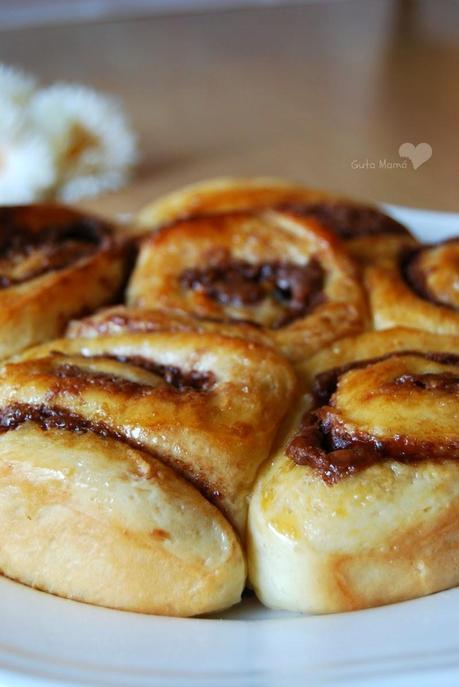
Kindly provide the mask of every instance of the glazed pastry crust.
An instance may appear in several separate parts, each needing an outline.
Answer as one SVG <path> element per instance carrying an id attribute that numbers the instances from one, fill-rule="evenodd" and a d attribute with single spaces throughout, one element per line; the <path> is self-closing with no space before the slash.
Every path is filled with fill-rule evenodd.
<path id="1" fill-rule="evenodd" d="M 254 325 L 247 323 L 222 322 L 196 318 L 186 313 L 178 313 L 151 309 L 133 308 L 122 306 L 115 306 L 98 311 L 94 314 L 82 319 L 70 322 L 66 332 L 67 338 L 95 338 L 102 335 L 117 336 L 115 335 L 139 332 L 149 333 L 158 332 L 180 332 L 215 333 L 231 337 L 245 339 L 268 346 L 274 345 L 271 338 Z"/>
<path id="2" fill-rule="evenodd" d="M 189 185 L 156 200 L 144 207 L 140 212 L 137 218 L 137 224 L 142 227 L 154 229 L 179 219 L 194 216 L 210 215 L 240 210 L 270 207 L 285 203 L 292 204 L 302 202 L 312 203 L 330 199 L 331 195 L 323 191 L 308 189 L 280 178 L 260 177 L 253 178 L 219 178 Z"/>
<path id="3" fill-rule="evenodd" d="M 156 229 L 177 220 L 193 216 L 203 216 L 242 210 L 272 208 L 283 206 L 295 207 L 298 212 L 304 211 L 307 216 L 308 207 L 318 204 L 343 205 L 351 209 L 382 213 L 371 205 L 360 203 L 345 197 L 316 189 L 312 189 L 278 178 L 254 177 L 252 178 L 220 178 L 189 185 L 156 200 L 142 209 L 137 218 L 137 225 L 140 231 L 147 228 Z M 416 245 L 417 241 L 400 225 L 400 233 L 393 234 L 389 233 L 355 236 L 347 239 L 347 248 L 356 259 L 365 264 L 392 256 L 402 248 Z M 327 223 L 323 215 L 321 220 L 326 228 L 333 230 Z"/>
<path id="4" fill-rule="evenodd" d="M 239 601 L 245 578 L 244 558 L 236 536 L 223 516 L 190 485 L 154 457 L 120 442 L 91 434 L 75 434 L 66 430 L 50 429 L 44 432 L 31 422 L 0 435 L 0 570 L 7 576 L 47 592 L 89 603 L 138 612 L 166 615 L 189 616 L 224 609 Z"/>
<path id="5" fill-rule="evenodd" d="M 61 335 L 70 319 L 111 301 L 119 291 L 125 278 L 126 270 L 125 250 L 120 239 L 111 234 L 112 228 L 104 223 L 63 207 L 42 205 L 3 209 L 3 213 L 14 217 L 18 224 L 37 234 L 48 226 L 63 226 L 89 220 L 101 226 L 107 233 L 93 252 L 60 269 L 52 269 L 36 277 L 0 290 L 0 326 L 2 333 L 0 344 L 0 358 L 5 358 L 32 345 Z M 0 237 L 7 231 L 0 215 Z M 8 254 L 0 263 L 8 263 Z M 43 255 L 42 261 L 45 265 L 47 258 Z"/>
<path id="6" fill-rule="evenodd" d="M 326 344 L 345 335 L 361 331 L 366 326 L 367 306 L 356 268 L 337 238 L 312 220 L 304 218 L 293 212 L 263 211 L 259 212 L 241 212 L 178 221 L 155 233 L 143 243 L 137 264 L 128 286 L 127 305 L 136 308 L 152 308 L 226 322 L 232 319 L 255 322 L 277 347 L 294 362 L 313 353 Z M 274 301 L 234 306 L 219 302 L 200 290 L 184 288 L 180 280 L 184 272 L 194 268 L 205 269 L 218 251 L 234 260 L 256 265 L 267 263 L 289 263 L 302 267 L 315 259 L 325 274 L 323 287 L 324 299 L 309 312 L 280 327 L 272 328 L 272 321 L 281 306 Z"/>
<path id="7" fill-rule="evenodd" d="M 359 335 L 347 337 L 335 342 L 327 348 L 297 365 L 296 370 L 302 382 L 303 391 L 311 391 L 315 376 L 326 370 L 342 366 L 357 360 L 364 360 L 381 357 L 393 352 L 402 351 L 434 352 L 443 353 L 459 353 L 459 336 L 443 336 L 429 332 L 403 327 L 397 327 L 380 331 L 365 332 Z"/>
<path id="8" fill-rule="evenodd" d="M 331 487 L 327 485 L 310 468 L 296 465 L 285 454 L 279 454 L 263 469 L 253 494 L 249 520 L 249 541 L 248 548 L 250 579 L 259 599 L 268 607 L 312 613 L 340 612 L 386 604 L 432 593 L 459 584 L 459 553 L 457 547 L 459 523 L 458 462 L 441 463 L 426 461 L 415 467 L 393 461 L 374 466 Z"/>
<path id="9" fill-rule="evenodd" d="M 244 537 L 249 494 L 259 466 L 267 457 L 276 431 L 296 393 L 296 378 L 287 361 L 274 351 L 258 344 L 214 334 L 176 333 L 138 333 L 90 339 L 61 339 L 28 351 L 13 364 L 7 365 L 0 386 L 0 407 L 14 403 L 52 406 L 105 426 L 134 445 L 152 452 L 191 482 L 226 514 Z M 148 364 L 169 369 L 174 377 L 176 371 L 191 378 L 204 380 L 206 387 L 202 390 L 191 387 L 179 391 L 152 370 L 141 368 Z"/>
<path id="10" fill-rule="evenodd" d="M 428 594 L 459 584 L 457 539 L 459 530 L 459 477 L 457 421 L 459 409 L 456 394 L 444 390 L 423 391 L 403 375 L 419 373 L 419 380 L 439 379 L 444 374 L 447 383 L 458 366 L 422 358 L 421 353 L 459 353 L 459 339 L 400 329 L 393 331 L 368 333 L 341 341 L 312 358 L 303 368 L 303 382 L 307 388 L 315 374 L 359 360 L 415 349 L 416 353 L 405 353 L 344 373 L 330 407 L 347 431 L 382 440 L 409 432 L 409 442 L 437 458 L 410 462 L 387 459 L 348 475 L 330 486 L 311 465 L 295 463 L 285 452 L 292 438 L 297 434 L 304 412 L 311 408 L 313 398 L 307 393 L 257 480 L 250 505 L 248 537 L 249 578 L 260 600 L 269 607 L 315 613 L 346 611 L 386 604 Z M 409 382 L 400 387 L 397 380 Z"/>
<path id="11" fill-rule="evenodd" d="M 408 283 L 401 272 L 399 259 L 372 266 L 366 270 L 365 277 L 373 317 L 374 327 L 379 330 L 400 326 L 405 326 L 446 335 L 459 335 L 458 291 L 457 286 L 459 278 L 459 240 L 455 240 L 425 251 L 424 263 L 420 266 L 424 271 L 427 287 L 433 300 L 419 293 Z M 434 302 L 437 294 L 445 303 Z"/>

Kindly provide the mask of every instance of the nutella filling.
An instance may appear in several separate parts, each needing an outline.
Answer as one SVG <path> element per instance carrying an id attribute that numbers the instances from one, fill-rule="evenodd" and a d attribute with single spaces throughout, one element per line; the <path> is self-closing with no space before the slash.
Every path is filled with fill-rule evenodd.
<path id="1" fill-rule="evenodd" d="M 405 462 L 418 462 L 423 459 L 440 458 L 459 459 L 459 441 L 454 444 L 436 444 L 432 442 L 409 442 L 405 437 L 393 437 L 383 440 L 358 432 L 352 433 L 336 422 L 336 418 L 328 404 L 337 387 L 341 375 L 352 369 L 360 369 L 388 358 L 406 355 L 416 355 L 433 361 L 451 365 L 459 364 L 459 355 L 444 353 L 424 353 L 412 351 L 391 353 L 375 358 L 353 362 L 324 372 L 315 377 L 313 388 L 315 406 L 303 416 L 298 432 L 291 440 L 285 452 L 297 465 L 307 465 L 316 470 L 327 484 L 333 485 L 343 478 L 376 463 L 392 459 Z M 436 390 L 457 395 L 459 391 L 459 376 L 450 372 L 437 374 L 406 374 L 398 377 L 392 382 L 397 386 L 408 386 L 429 391 Z"/>
<path id="2" fill-rule="evenodd" d="M 3 407 L 0 411 L 0 434 L 12 430 L 29 421 L 35 423 L 45 431 L 51 429 L 64 429 L 78 433 L 85 433 L 92 432 L 102 437 L 112 438 L 130 443 L 122 433 L 118 432 L 103 422 L 94 422 L 86 419 L 80 415 L 59 407 L 50 407 L 42 405 L 35 406 L 21 403 L 14 403 Z"/>
<path id="3" fill-rule="evenodd" d="M 53 224 L 52 219 L 44 226 L 28 225 L 27 217 L 21 217 L 20 209 L 3 207 L 0 211 L 0 288 L 6 288 L 20 284 L 52 271 L 61 270 L 95 253 L 108 238 L 109 230 L 104 224 L 89 218 L 73 218 L 65 223 Z"/>
<path id="4" fill-rule="evenodd" d="M 168 465 L 170 461 L 153 450 L 137 442 L 119 430 L 102 421 L 95 421 L 89 420 L 78 414 L 57 406 L 33 405 L 25 403 L 12 403 L 0 409 L 0 434 L 13 430 L 27 422 L 33 422 L 44 431 L 55 429 L 69 431 L 82 434 L 92 433 L 103 438 L 114 439 L 134 448 L 147 453 Z M 211 486 L 202 475 L 197 472 L 192 474 L 187 467 L 180 465 L 180 461 L 174 459 L 174 468 L 186 479 L 196 486 L 199 491 L 213 503 L 220 507 L 220 492 Z"/>
<path id="5" fill-rule="evenodd" d="M 82 368 L 77 365 L 69 363 L 64 363 L 57 366 L 53 372 L 57 379 L 55 385 L 51 387 L 51 393 L 57 393 L 62 391 L 62 382 L 64 383 L 66 392 L 77 394 L 81 392 L 82 384 L 87 385 L 96 386 L 109 392 L 121 391 L 130 395 L 141 395 L 150 392 L 152 387 L 146 383 L 135 382 L 118 375 Z"/>
<path id="6" fill-rule="evenodd" d="M 394 380 L 394 384 L 398 386 L 414 387 L 425 390 L 436 390 L 451 393 L 459 394 L 459 376 L 448 372 L 438 374 L 425 374 L 421 375 L 405 374 L 398 377 Z"/>
<path id="7" fill-rule="evenodd" d="M 139 356 L 104 356 L 111 357 L 119 362 L 124 362 L 143 369 L 159 376 L 168 384 L 175 388 L 178 392 L 191 391 L 208 392 L 212 390 L 216 383 L 216 377 L 214 373 L 210 371 L 203 372 L 196 370 L 190 370 L 186 371 L 176 366 L 160 364 Z"/>
<path id="8" fill-rule="evenodd" d="M 315 406 L 326 405 L 335 391 L 340 377 L 344 373 L 354 369 L 361 369 L 373 364 L 392 358 L 407 355 L 417 356 L 429 360 L 447 365 L 459 365 L 459 355 L 450 353 L 434 352 L 422 352 L 410 350 L 404 350 L 389 353 L 385 355 L 362 360 L 355 361 L 339 366 L 332 368 L 316 375 L 313 381 L 312 390 Z"/>
<path id="9" fill-rule="evenodd" d="M 261 264 L 253 264 L 246 261 L 227 258 L 205 268 L 188 268 L 180 275 L 180 284 L 182 288 L 203 292 L 209 297 L 223 305 L 240 306 L 252 306 L 270 297 L 283 306 L 285 313 L 273 324 L 273 328 L 281 327 L 298 318 L 307 314 L 323 300 L 324 271 L 320 263 L 313 257 L 305 266 L 288 262 L 269 262 Z"/>
<path id="10" fill-rule="evenodd" d="M 375 208 L 336 201 L 309 204 L 295 204 L 283 205 L 281 209 L 289 209 L 305 217 L 312 217 L 325 227 L 332 231 L 343 239 L 350 239 L 381 234 L 409 235 L 408 230 L 398 222 Z"/>
<path id="11" fill-rule="evenodd" d="M 176 366 L 164 365 L 140 356 L 133 356 L 113 355 L 107 354 L 88 356 L 88 360 L 107 359 L 129 364 L 161 377 L 165 382 L 179 392 L 193 391 L 202 392 L 210 392 L 216 384 L 216 375 L 210 371 L 201 372 L 193 369 L 186 371 Z M 54 373 L 58 379 L 81 379 L 99 386 L 112 386 L 119 389 L 137 393 L 150 389 L 150 385 L 131 381 L 118 375 L 81 368 L 77 365 L 67 363 L 63 363 L 56 366 Z M 59 352 L 51 352 L 55 357 L 63 355 Z"/>
<path id="12" fill-rule="evenodd" d="M 320 475 L 324 482 L 330 485 L 337 483 L 341 478 L 352 474 L 382 460 L 383 457 L 375 446 L 369 443 L 354 441 L 350 447 L 335 445 L 332 437 L 316 412 L 312 411 L 304 414 L 299 430 L 290 442 L 285 453 L 298 465 L 306 465 L 316 470 Z"/>

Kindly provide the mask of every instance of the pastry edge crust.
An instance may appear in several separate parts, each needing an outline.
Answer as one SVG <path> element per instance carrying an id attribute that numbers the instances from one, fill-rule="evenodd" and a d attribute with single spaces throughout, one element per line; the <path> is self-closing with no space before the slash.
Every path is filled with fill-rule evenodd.
<path id="1" fill-rule="evenodd" d="M 249 516 L 251 533 L 248 544 L 249 578 L 261 602 L 270 608 L 317 614 L 349 611 L 379 606 L 428 595 L 459 585 L 459 551 L 457 544 L 459 533 L 459 499 L 456 500 L 420 532 L 417 527 L 398 532 L 396 537 L 385 545 L 355 554 L 319 552 L 305 542 L 300 545 L 286 538 L 282 540 L 252 509 Z M 260 531 L 255 540 L 252 534 L 255 527 Z"/>
<path id="2" fill-rule="evenodd" d="M 0 532 L 0 570 L 9 578 L 58 596 L 96 605 L 136 612 L 186 617 L 221 610 L 239 602 L 245 579 L 245 564 L 238 538 L 225 518 L 191 486 L 171 469 L 139 451 L 127 448 L 114 441 L 89 435 L 75 436 L 64 430 L 44 431 L 25 425 L 10 432 L 0 438 L 0 509 L 2 514 Z M 179 523 L 187 517 L 191 534 L 202 528 L 210 528 L 211 543 L 198 544 L 191 553 Z M 59 472 L 72 471 L 72 460 L 79 457 L 81 462 L 74 475 L 59 480 Z M 98 474 L 83 486 L 91 471 L 91 463 Z M 142 510 L 140 522 L 135 513 L 139 506 Z"/>

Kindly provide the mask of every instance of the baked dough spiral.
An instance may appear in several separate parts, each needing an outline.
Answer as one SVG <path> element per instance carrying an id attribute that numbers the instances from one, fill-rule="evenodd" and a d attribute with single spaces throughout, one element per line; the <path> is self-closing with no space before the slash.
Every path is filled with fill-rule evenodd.
<path id="1" fill-rule="evenodd" d="M 459 335 L 459 237 L 436 245 L 419 247 L 413 250 L 400 252 L 398 259 L 369 267 L 366 272 L 366 278 L 375 328 L 384 329 L 402 325 L 438 333 Z"/>
<path id="2" fill-rule="evenodd" d="M 0 326 L 2 334 L 0 342 L 0 358 L 5 358 L 29 346 L 55 337 L 62 334 L 69 319 L 110 302 L 118 293 L 126 277 L 126 262 L 128 251 L 109 224 L 67 208 L 52 205 L 0 207 Z"/>
<path id="3" fill-rule="evenodd" d="M 127 304 L 135 308 L 153 308 L 215 321 L 252 323 L 293 361 L 302 359 L 333 340 L 362 330 L 366 323 L 366 303 L 355 265 L 348 257 L 339 240 L 316 222 L 290 211 L 240 211 L 179 220 L 164 227 L 143 242 L 137 263 L 128 286 Z"/>
<path id="4" fill-rule="evenodd" d="M 267 456 L 278 425 L 287 411 L 296 389 L 296 378 L 287 361 L 273 350 L 261 345 L 220 335 L 188 332 L 160 332 L 123 334 L 86 339 L 60 339 L 28 351 L 12 366 L 0 389 L 0 404 L 52 408 L 58 413 L 80 417 L 98 432 L 119 438 L 138 448 L 152 452 L 182 475 L 224 512 L 244 537 L 249 493 L 259 466 Z"/>
<path id="5" fill-rule="evenodd" d="M 422 332 L 400 329 L 369 333 L 343 340 L 303 365 L 303 380 L 310 388 L 284 437 L 260 474 L 252 497 L 249 518 L 249 578 L 262 602 L 271 607 L 314 613 L 341 611 L 374 606 L 432 593 L 459 584 L 459 555 L 456 544 L 459 531 L 459 339 Z"/>
<path id="6" fill-rule="evenodd" d="M 61 339 L 31 349 L 4 365 L 0 372 L 0 567 L 5 575 L 48 592 L 96 604 L 140 612 L 185 616 L 221 610 L 239 601 L 246 577 L 245 561 L 239 540 L 226 515 L 244 538 L 249 494 L 260 464 L 266 459 L 275 433 L 294 395 L 296 379 L 288 363 L 270 348 L 217 334 L 171 333 L 127 333 L 90 339 Z"/>
<path id="7" fill-rule="evenodd" d="M 169 194 L 147 205 L 138 215 L 137 222 L 139 229 L 156 228 L 183 218 L 243 210 L 270 208 L 290 208 L 307 218 L 312 218 L 344 240 L 350 253 L 364 263 L 391 256 L 402 247 L 417 244 L 408 229 L 376 207 L 320 190 L 312 189 L 277 178 L 256 177 L 252 178 L 221 178 L 190 185 Z"/>

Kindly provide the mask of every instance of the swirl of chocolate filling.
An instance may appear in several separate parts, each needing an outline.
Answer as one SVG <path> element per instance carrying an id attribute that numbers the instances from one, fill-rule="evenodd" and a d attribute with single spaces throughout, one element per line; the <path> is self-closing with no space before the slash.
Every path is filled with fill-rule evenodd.
<path id="1" fill-rule="evenodd" d="M 362 205 L 356 205 L 340 201 L 331 201 L 307 204 L 297 203 L 278 205 L 279 210 L 289 210 L 302 216 L 314 218 L 321 224 L 344 240 L 354 239 L 359 237 L 383 234 L 409 235 L 409 231 L 401 224 L 378 209 Z"/>
<path id="2" fill-rule="evenodd" d="M 63 269 L 93 254 L 98 250 L 108 245 L 111 232 L 108 226 L 100 221 L 71 213 L 64 217 L 62 211 L 55 218 L 52 210 L 41 212 L 37 218 L 33 217 L 34 207 L 5 207 L 0 209 L 0 289 L 12 287 L 36 278 L 49 272 Z"/>
<path id="3" fill-rule="evenodd" d="M 294 320 L 309 313 L 324 300 L 323 288 L 325 275 L 321 264 L 314 258 L 304 265 L 287 262 L 270 262 L 255 264 L 242 260 L 231 259 L 226 256 L 205 268 L 190 268 L 183 271 L 179 279 L 182 288 L 203 292 L 209 297 L 224 305 L 240 306 L 255 305 L 266 298 L 271 298 L 282 305 L 285 312 L 272 326 L 273 329 L 285 326 Z"/>
<path id="4" fill-rule="evenodd" d="M 168 463 L 160 453 L 136 441 L 130 436 L 115 428 L 106 422 L 89 420 L 78 414 L 58 406 L 38 405 L 23 403 L 12 403 L 7 405 L 0 410 L 0 434 L 14 430 L 23 424 L 30 422 L 35 423 L 42 431 L 55 430 L 64 430 L 80 434 L 91 433 L 103 438 L 119 441 L 135 449 L 139 449 L 153 456 L 158 460 Z M 198 473 L 190 474 L 176 465 L 175 469 L 186 479 L 196 486 L 199 491 L 214 504 L 220 506 L 221 493 L 206 481 L 204 476 Z"/>
<path id="5" fill-rule="evenodd" d="M 445 302 L 440 298 L 435 295 L 429 287 L 427 281 L 427 276 L 422 267 L 421 261 L 424 253 L 432 248 L 432 246 L 423 246 L 423 247 L 410 251 L 405 252 L 402 256 L 400 266 L 403 277 L 405 281 L 418 297 L 459 313 L 459 309 L 453 303 Z M 446 243 L 458 242 L 457 237 L 445 242 Z"/>
<path id="6" fill-rule="evenodd" d="M 132 396 L 134 403 L 136 398 L 151 393 L 152 388 L 148 383 L 136 382 L 115 374 L 85 369 L 71 363 L 58 362 L 62 354 L 57 352 L 47 361 L 51 366 L 57 380 L 50 389 L 49 400 L 46 405 L 20 402 L 7 403 L 0 411 L 0 434 L 13 430 L 25 423 L 32 422 L 45 431 L 56 429 L 70 431 L 79 434 L 93 433 L 101 437 L 120 441 L 134 448 L 143 450 L 160 460 L 164 458 L 152 449 L 138 442 L 121 428 L 113 427 L 108 421 L 88 419 L 81 415 L 59 405 L 56 396 L 62 392 L 78 395 L 85 387 L 93 385 L 103 389 L 108 393 L 119 391 Z M 215 375 L 211 372 L 184 371 L 177 367 L 162 365 L 140 357 L 111 356 L 113 359 L 133 365 L 159 375 L 170 385 L 171 390 L 178 393 L 211 391 L 216 381 Z M 220 492 L 210 485 L 200 473 L 190 475 L 177 469 L 189 480 L 213 503 L 219 504 Z M 110 358 L 110 356 L 100 356 L 100 358 Z"/>
<path id="7" fill-rule="evenodd" d="M 286 453 L 297 465 L 308 465 L 317 471 L 325 483 L 333 485 L 343 478 L 376 463 L 392 459 L 407 462 L 414 462 L 429 458 L 444 458 L 447 452 L 448 458 L 459 459 L 459 442 L 453 446 L 413 443 L 412 445 L 401 437 L 382 440 L 363 434 L 355 435 L 336 425 L 333 418 L 327 409 L 331 396 L 335 393 L 340 377 L 350 370 L 363 368 L 384 360 L 409 354 L 448 365 L 459 365 L 459 356 L 455 354 L 439 353 L 422 353 L 415 351 L 401 351 L 374 358 L 352 362 L 316 375 L 313 385 L 314 408 L 304 414 L 298 431 L 287 446 Z M 459 394 L 459 375 L 446 372 L 438 374 L 405 374 L 396 378 L 392 383 L 397 386 L 412 386 L 428 390 L 441 390 L 455 395 Z"/>
<path id="8" fill-rule="evenodd" d="M 98 360 L 112 360 L 128 364 L 159 376 L 171 387 L 179 393 L 191 391 L 200 392 L 210 392 L 216 384 L 216 375 L 210 371 L 201 371 L 192 369 L 186 371 L 176 366 L 161 364 L 140 356 L 129 356 L 104 354 L 100 355 L 87 356 L 87 361 Z M 58 380 L 73 380 L 104 387 L 117 389 L 135 394 L 150 389 L 150 385 L 131 381 L 119 375 L 81 368 L 77 365 L 70 363 L 60 363 L 59 359 L 63 354 L 56 352 L 51 355 L 59 362 L 53 370 Z"/>

